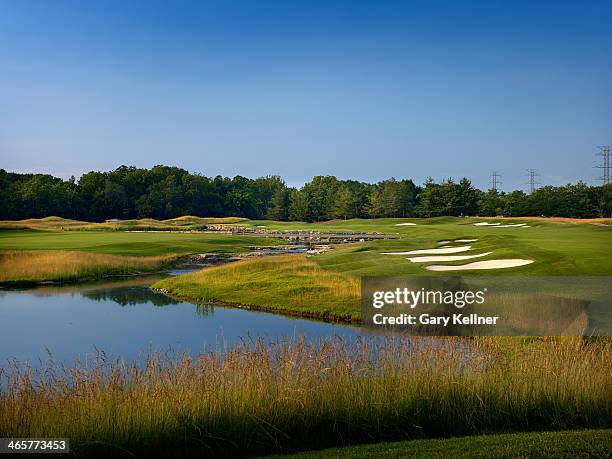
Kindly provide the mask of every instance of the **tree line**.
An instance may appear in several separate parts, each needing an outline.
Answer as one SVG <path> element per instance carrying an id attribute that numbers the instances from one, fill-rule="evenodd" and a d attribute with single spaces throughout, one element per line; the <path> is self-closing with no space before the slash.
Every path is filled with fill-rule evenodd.
<path id="1" fill-rule="evenodd" d="M 333 219 L 401 217 L 470 216 L 552 216 L 586 218 L 612 216 L 612 185 L 589 186 L 582 182 L 560 186 L 544 186 L 529 194 L 519 190 L 506 193 L 493 190 L 482 191 L 474 187 L 466 177 L 458 181 L 448 179 L 438 184 L 429 178 L 421 187 L 408 179 L 397 180 L 393 178 L 372 184 L 351 180 L 341 180 L 333 176 L 317 176 L 300 188 L 289 188 L 280 176 L 267 176 L 254 179 L 243 177 L 208 177 L 179 168 L 159 165 L 150 169 L 122 166 L 112 171 L 85 173 L 78 181 L 73 177 L 67 180 L 44 174 L 27 174 L 13 173 L 0 169 L 0 219 L 11 220 L 46 217 L 51 215 L 89 221 L 144 218 L 167 219 L 185 215 L 217 217 L 238 216 L 254 219 L 265 218 L 286 221 L 320 221 Z"/>

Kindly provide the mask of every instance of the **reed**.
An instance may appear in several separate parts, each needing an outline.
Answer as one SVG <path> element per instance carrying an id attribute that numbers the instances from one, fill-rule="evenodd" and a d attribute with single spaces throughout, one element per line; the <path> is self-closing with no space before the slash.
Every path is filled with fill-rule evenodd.
<path id="1" fill-rule="evenodd" d="M 153 271 L 169 265 L 177 259 L 175 254 L 143 257 L 111 255 L 73 251 L 6 251 L 0 253 L 0 283 L 32 283 L 44 281 L 67 282 L 85 279 L 97 279 L 112 275 L 124 275 L 142 272 Z"/>
<path id="2" fill-rule="evenodd" d="M 611 339 L 556 338 L 527 341 L 517 339 L 364 339 L 351 343 L 339 339 L 310 344 L 301 337 L 294 340 L 270 343 L 246 342 L 224 352 L 170 359 L 158 354 L 150 355 L 143 365 L 111 360 L 102 352 L 93 361 L 76 363 L 70 369 L 51 363 L 39 370 L 15 363 L 0 372 L 0 437 L 68 437 L 78 456 L 106 456 L 126 451 L 137 456 L 184 457 L 203 454 L 240 456 L 311 449 L 377 441 L 470 435 L 485 433 L 611 427 Z"/>

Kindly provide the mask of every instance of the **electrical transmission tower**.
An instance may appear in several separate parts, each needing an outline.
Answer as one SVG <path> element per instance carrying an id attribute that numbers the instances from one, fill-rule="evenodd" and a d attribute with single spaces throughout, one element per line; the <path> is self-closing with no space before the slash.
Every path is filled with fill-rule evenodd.
<path id="1" fill-rule="evenodd" d="M 540 174 L 538 174 L 536 169 L 527 169 L 527 173 L 529 180 L 528 182 L 530 193 L 534 192 L 536 188 L 536 184 L 537 185 L 541 183 L 536 181 L 536 177 L 540 176 Z"/>
<path id="2" fill-rule="evenodd" d="M 597 155 L 603 157 L 602 165 L 598 166 L 594 168 L 603 169 L 603 176 L 598 179 L 602 180 L 604 185 L 608 185 L 610 182 L 610 156 L 611 146 L 609 145 L 607 146 L 603 146 L 597 147 L 600 149 L 600 153 Z"/>
<path id="3" fill-rule="evenodd" d="M 491 188 L 496 192 L 498 191 L 498 187 L 500 187 L 502 183 L 501 180 L 501 175 L 497 171 L 493 171 L 491 174 Z"/>

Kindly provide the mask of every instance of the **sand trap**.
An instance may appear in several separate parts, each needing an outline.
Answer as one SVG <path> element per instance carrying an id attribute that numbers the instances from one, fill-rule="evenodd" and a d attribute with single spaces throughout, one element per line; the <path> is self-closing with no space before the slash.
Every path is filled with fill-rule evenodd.
<path id="1" fill-rule="evenodd" d="M 501 228 L 520 227 L 528 227 L 530 226 L 525 223 L 512 224 L 508 224 L 494 223 L 481 222 L 479 223 L 475 223 L 474 226 L 489 226 L 497 228 Z"/>
<path id="2" fill-rule="evenodd" d="M 453 266 L 447 265 L 431 265 L 426 267 L 427 270 L 436 271 L 448 271 L 471 270 L 499 269 L 517 267 L 533 263 L 533 260 L 519 259 L 499 259 L 497 260 L 490 260 L 474 262 L 462 265 Z"/>
<path id="3" fill-rule="evenodd" d="M 422 262 L 437 262 L 458 261 L 487 256 L 493 252 L 480 253 L 482 254 L 469 255 L 443 256 L 427 256 L 407 258 L 411 261 L 415 263 Z"/>
<path id="4" fill-rule="evenodd" d="M 387 255 L 430 255 L 447 254 L 463 252 L 470 250 L 472 246 L 463 246 L 459 247 L 439 248 L 431 249 L 415 250 L 411 251 L 401 252 L 396 252 L 380 253 Z"/>
<path id="5" fill-rule="evenodd" d="M 395 226 L 416 226 L 416 224 L 414 223 L 397 223 L 399 224 L 395 224 Z"/>
<path id="6" fill-rule="evenodd" d="M 267 226 L 265 225 L 258 225 L 255 227 L 260 228 L 264 228 Z"/>
<path id="7" fill-rule="evenodd" d="M 438 241 L 437 244 L 440 245 L 448 244 L 453 243 L 469 243 L 476 242 L 479 240 L 477 239 L 457 239 L 455 240 L 450 240 Z"/>

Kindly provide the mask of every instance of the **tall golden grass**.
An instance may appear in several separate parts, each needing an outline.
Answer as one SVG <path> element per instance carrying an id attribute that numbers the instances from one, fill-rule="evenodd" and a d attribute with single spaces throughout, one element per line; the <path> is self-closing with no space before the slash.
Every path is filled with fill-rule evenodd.
<path id="1" fill-rule="evenodd" d="M 168 265 L 177 258 L 174 254 L 160 256 L 138 257 L 100 254 L 76 251 L 6 251 L 0 253 L 0 282 L 29 282 L 52 281 L 72 281 L 87 278 L 99 278 L 107 276 L 152 271 Z"/>
<path id="2" fill-rule="evenodd" d="M 151 354 L 142 366 L 109 360 L 102 352 L 94 361 L 77 363 L 69 369 L 51 363 L 39 371 L 15 364 L 1 372 L 0 413 L 0 437 L 68 437 L 78 455 L 90 457 L 128 452 L 137 456 L 180 457 L 203 455 L 243 456 L 373 441 L 517 431 L 608 427 L 612 426 L 611 339 L 585 341 L 580 338 L 544 339 L 530 342 L 487 338 L 431 340 L 425 339 L 365 339 L 352 343 L 337 339 L 311 344 L 299 339 L 268 344 L 246 342 L 225 352 L 173 359 Z"/>
<path id="3" fill-rule="evenodd" d="M 358 320 L 360 313 L 360 284 L 358 279 L 341 273 L 322 269 L 319 265 L 302 254 L 298 255 L 291 254 L 271 257 L 255 258 L 210 268 L 189 274 L 159 281 L 153 285 L 154 289 L 197 302 L 214 302 L 233 303 L 258 309 L 329 319 Z"/>

